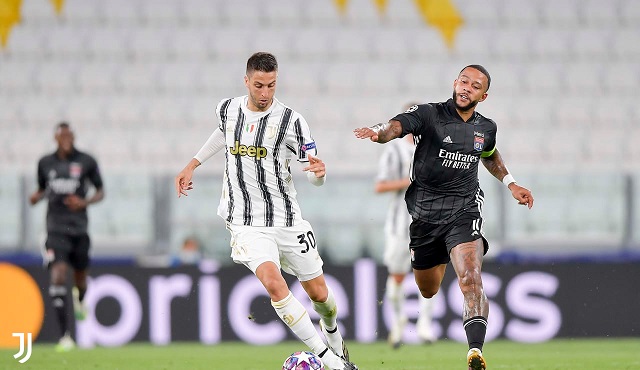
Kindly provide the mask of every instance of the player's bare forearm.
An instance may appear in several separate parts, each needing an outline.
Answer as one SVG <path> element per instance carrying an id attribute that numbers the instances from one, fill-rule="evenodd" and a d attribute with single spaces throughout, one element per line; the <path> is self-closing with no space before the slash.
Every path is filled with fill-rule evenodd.
<path id="1" fill-rule="evenodd" d="M 359 128 L 354 130 L 355 136 L 360 139 L 369 138 L 372 142 L 385 143 L 396 138 L 400 137 L 402 133 L 402 127 L 400 122 L 395 120 L 391 120 L 386 123 L 380 123 L 375 125 L 371 127 L 367 127 Z"/>
<path id="2" fill-rule="evenodd" d="M 104 199 L 104 190 L 101 188 L 97 190 L 93 196 L 86 200 L 87 205 L 97 203 Z"/>
<path id="3" fill-rule="evenodd" d="M 376 183 L 375 188 L 375 193 L 381 193 L 395 191 L 405 190 L 411 183 L 409 178 L 402 178 L 404 179 L 392 180 L 380 181 Z"/>
<path id="4" fill-rule="evenodd" d="M 508 173 L 508 170 L 497 147 L 491 156 L 482 158 L 482 162 L 486 169 L 496 178 L 501 181 Z"/>
<path id="5" fill-rule="evenodd" d="M 37 203 L 44 197 L 45 191 L 43 190 L 38 190 L 32 194 L 29 199 L 31 205 L 35 205 Z"/>
<path id="6" fill-rule="evenodd" d="M 509 174 L 509 172 L 497 148 L 492 155 L 488 157 L 482 158 L 483 164 L 491 174 L 499 180 L 505 182 L 503 179 Z M 511 192 L 513 197 L 517 200 L 519 204 L 527 206 L 529 209 L 533 207 L 534 199 L 530 190 L 519 185 L 511 178 L 512 181 L 507 180 L 508 184 L 507 186 Z"/>

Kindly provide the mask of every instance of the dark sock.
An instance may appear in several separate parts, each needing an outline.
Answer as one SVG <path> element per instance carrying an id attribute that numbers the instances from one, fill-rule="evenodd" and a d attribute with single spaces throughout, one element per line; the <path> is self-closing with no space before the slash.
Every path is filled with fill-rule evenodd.
<path id="1" fill-rule="evenodd" d="M 465 321 L 463 325 L 465 330 L 469 346 L 469 349 L 473 348 L 477 348 L 482 350 L 485 339 L 487 326 L 487 321 L 485 317 L 479 316 L 475 316 Z"/>
<path id="2" fill-rule="evenodd" d="M 82 302 L 86 293 L 87 290 L 86 287 L 82 288 L 78 287 L 78 289 L 79 301 Z"/>
<path id="3" fill-rule="evenodd" d="M 49 293 L 51 300 L 55 313 L 61 332 L 61 336 L 65 335 L 68 329 L 67 325 L 67 321 L 66 300 L 67 290 L 65 286 L 53 286 L 53 285 L 49 287 Z"/>

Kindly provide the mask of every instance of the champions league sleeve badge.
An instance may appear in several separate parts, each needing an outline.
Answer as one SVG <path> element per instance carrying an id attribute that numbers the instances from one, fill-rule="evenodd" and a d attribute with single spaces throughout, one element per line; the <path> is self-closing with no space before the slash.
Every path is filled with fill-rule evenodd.
<path id="1" fill-rule="evenodd" d="M 300 148 L 302 152 L 307 152 L 308 150 L 316 148 L 316 146 L 315 142 L 310 142 L 312 143 L 303 144 Z"/>

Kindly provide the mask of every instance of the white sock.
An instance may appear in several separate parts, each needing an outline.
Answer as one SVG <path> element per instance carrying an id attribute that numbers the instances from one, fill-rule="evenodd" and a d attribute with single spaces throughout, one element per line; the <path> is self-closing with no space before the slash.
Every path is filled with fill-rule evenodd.
<path id="1" fill-rule="evenodd" d="M 389 276 L 386 283 L 386 290 L 385 295 L 387 299 L 391 304 L 394 318 L 394 322 L 398 322 L 404 319 L 405 315 L 404 311 L 405 297 L 404 292 L 402 288 L 402 284 L 398 284 L 391 276 Z"/>
<path id="2" fill-rule="evenodd" d="M 318 302 L 312 301 L 314 309 L 320 316 L 326 329 L 330 331 L 336 328 L 337 324 L 337 305 L 332 291 L 328 286 L 328 296 L 326 302 Z"/>
<path id="3" fill-rule="evenodd" d="M 419 303 L 419 316 L 417 322 L 418 327 L 431 332 L 431 326 L 433 306 L 433 297 L 428 299 L 420 296 Z"/>
<path id="4" fill-rule="evenodd" d="M 270 301 L 280 319 L 291 329 L 294 334 L 310 348 L 312 352 L 319 354 L 323 352 L 327 347 L 322 340 L 311 321 L 307 312 L 301 303 L 290 292 L 283 300 L 276 302 Z"/>

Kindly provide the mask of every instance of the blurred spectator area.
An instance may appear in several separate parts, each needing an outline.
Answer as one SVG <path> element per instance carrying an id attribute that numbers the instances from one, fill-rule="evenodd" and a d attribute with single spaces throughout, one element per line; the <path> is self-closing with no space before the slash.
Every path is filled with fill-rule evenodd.
<path id="1" fill-rule="evenodd" d="M 106 179 L 107 200 L 91 209 L 92 230 L 98 252 L 115 253 L 120 249 L 145 252 L 175 248 L 186 235 L 199 235 L 205 251 L 227 260 L 227 234 L 215 211 L 219 194 L 220 156 L 198 170 L 207 179 L 188 200 L 172 198 L 171 180 L 217 126 L 214 109 L 219 99 L 245 94 L 243 79 L 246 60 L 255 50 L 273 51 L 280 63 L 277 98 L 306 116 L 331 177 L 324 188 L 301 191 L 302 210 L 319 231 L 319 239 L 333 259 L 345 262 L 365 253 L 379 258 L 382 246 L 381 226 L 386 208 L 385 197 L 375 197 L 371 189 L 381 146 L 353 138 L 352 128 L 389 120 L 410 101 L 442 101 L 449 97 L 458 71 L 467 64 L 483 64 L 493 76 L 488 98 L 478 110 L 498 123 L 498 146 L 514 176 L 535 191 L 537 207 L 529 213 L 514 206 L 500 183 L 488 177 L 483 180 L 487 201 L 487 235 L 501 251 L 557 253 L 624 249 L 640 245 L 640 144 L 640 110 L 636 101 L 640 74 L 640 3 L 633 0 L 450 0 L 462 20 L 449 48 L 438 27 L 426 23 L 413 0 L 390 1 L 382 12 L 373 0 L 350 0 L 341 12 L 334 1 L 180 0 L 66 0 L 59 15 L 46 0 L 22 0 L 19 22 L 12 28 L 6 46 L 0 50 L 0 169 L 3 179 L 0 248 L 37 249 L 43 234 L 44 206 L 28 209 L 23 200 L 32 187 L 38 157 L 54 149 L 53 127 L 59 120 L 68 120 L 76 130 L 77 146 L 97 156 Z"/>

